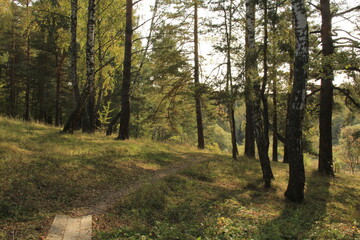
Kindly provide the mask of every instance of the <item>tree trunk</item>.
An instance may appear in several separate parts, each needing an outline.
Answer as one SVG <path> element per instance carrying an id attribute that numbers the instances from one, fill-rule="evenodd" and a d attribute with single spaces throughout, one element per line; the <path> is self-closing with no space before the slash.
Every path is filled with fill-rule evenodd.
<path id="1" fill-rule="evenodd" d="M 9 79 L 10 81 L 9 86 L 10 90 L 9 97 L 9 116 L 14 117 L 16 116 L 16 72 L 15 68 L 16 62 L 16 56 L 15 49 L 16 51 L 15 34 L 15 20 L 12 21 L 11 32 L 11 52 L 9 58 L 9 63 L 10 67 L 9 72 Z"/>
<path id="2" fill-rule="evenodd" d="M 287 103 L 286 108 L 287 108 L 286 117 L 286 126 L 289 125 L 288 124 L 290 108 L 291 94 L 291 89 L 292 89 L 291 85 L 293 84 L 294 80 L 294 62 L 292 61 L 291 60 L 289 64 L 290 66 L 290 71 L 289 73 L 290 77 L 288 83 Z M 285 139 L 284 144 L 284 154 L 283 163 L 289 163 L 288 160 L 289 159 L 287 155 L 288 155 L 288 148 Z M 286 127 L 285 132 L 285 137 L 286 135 L 287 127 Z"/>
<path id="3" fill-rule="evenodd" d="M 102 37 L 101 26 L 101 22 L 102 21 L 98 20 L 97 26 L 98 48 L 98 65 L 99 63 L 98 78 L 97 87 L 98 91 L 96 101 L 93 118 L 95 123 L 95 127 L 97 127 L 99 123 L 99 115 L 98 113 L 101 107 L 102 101 L 103 103 L 104 87 L 104 77 L 102 67 L 103 69 L 103 62 L 106 52 L 105 53 L 103 52 L 101 35 Z"/>
<path id="4" fill-rule="evenodd" d="M 244 87 L 246 88 L 245 93 L 246 116 L 245 143 L 245 148 L 244 152 L 245 156 L 252 158 L 255 158 L 255 137 L 254 132 L 253 113 L 253 104 L 250 100 L 247 92 L 249 91 L 250 86 L 248 86 L 248 84 L 252 85 L 253 84 L 249 83 Z"/>
<path id="5" fill-rule="evenodd" d="M 262 112 L 266 110 L 266 103 L 261 109 L 261 104 L 263 101 L 263 91 L 261 87 L 261 80 L 258 74 L 257 61 L 257 55 L 255 41 L 255 3 L 251 0 L 246 0 L 246 15 L 247 43 L 247 54 L 246 58 L 248 70 L 247 68 L 247 76 L 252 83 L 253 89 L 252 97 L 253 107 L 253 118 L 255 130 L 255 138 L 262 170 L 265 189 L 271 187 L 271 179 L 273 179 L 273 175 L 270 164 L 270 160 L 268 156 L 268 150 L 269 144 L 267 134 L 265 128 L 266 115 L 263 115 Z"/>
<path id="6" fill-rule="evenodd" d="M 121 116 L 121 112 L 120 112 L 116 114 L 112 119 L 107 128 L 106 135 L 109 136 L 112 134 L 113 130 L 113 126 L 117 123 Z"/>
<path id="7" fill-rule="evenodd" d="M 230 121 L 231 134 L 232 146 L 232 157 L 235 161 L 236 160 L 239 153 L 238 152 L 237 144 L 236 133 L 236 127 L 235 116 L 233 104 L 230 109 L 229 117 Z"/>
<path id="8" fill-rule="evenodd" d="M 278 123 L 277 116 L 277 82 L 276 75 L 274 75 L 273 82 L 273 143 L 272 147 L 273 151 L 272 156 L 272 160 L 276 162 L 278 161 L 278 136 L 277 138 L 278 133 L 277 128 L 278 130 L 278 126 L 277 121 Z M 276 70 L 276 63 L 274 67 Z"/>
<path id="9" fill-rule="evenodd" d="M 225 16 L 225 22 L 227 49 L 227 63 L 226 86 L 226 91 L 228 99 L 227 100 L 228 104 L 227 105 L 229 122 L 231 135 L 232 149 L 232 157 L 235 161 L 237 159 L 238 151 L 236 137 L 236 126 L 234 113 L 234 109 L 235 95 L 233 90 L 232 77 L 231 52 L 231 48 L 232 48 L 231 44 L 232 38 L 232 28 L 233 6 L 233 0 L 230 1 L 229 16 L 229 20 L 228 22 L 226 14 Z M 224 11 L 226 11 L 225 7 L 224 6 Z"/>
<path id="10" fill-rule="evenodd" d="M 87 132 L 92 133 L 95 131 L 94 113 L 95 107 L 95 49 L 94 51 L 95 45 L 95 27 L 96 23 L 95 14 L 95 0 L 89 0 L 88 16 L 87 33 L 86 56 L 87 74 L 87 79 L 89 86 L 88 107 L 87 111 L 89 119 L 89 128 L 84 130 Z"/>
<path id="11" fill-rule="evenodd" d="M 263 108 L 262 111 L 263 119 L 264 131 L 263 136 L 264 140 L 264 153 L 268 156 L 264 158 L 268 160 L 269 140 L 269 119 L 268 106 L 268 102 L 267 97 L 265 93 L 268 80 L 268 25 L 268 10 L 267 1 L 265 0 L 263 1 L 264 5 L 264 35 L 263 56 L 263 60 L 264 72 L 262 85 L 260 95 L 261 100 Z"/>
<path id="12" fill-rule="evenodd" d="M 30 25 L 27 26 L 26 35 L 26 80 L 25 99 L 25 107 L 24 120 L 26 121 L 30 121 L 30 30 L 29 32 Z M 29 0 L 27 0 L 26 3 L 27 18 L 28 17 L 30 17 L 29 8 Z"/>
<path id="13" fill-rule="evenodd" d="M 92 133 L 94 133 L 96 129 L 96 109 L 95 103 L 96 105 L 96 101 L 95 86 L 92 91 L 89 94 L 87 105 L 87 112 L 86 110 L 88 117 L 87 115 L 88 124 L 83 126 L 83 132 Z"/>
<path id="14" fill-rule="evenodd" d="M 287 159 L 289 163 L 289 171 L 290 175 L 287 189 L 285 193 L 285 197 L 290 200 L 295 202 L 299 202 L 303 201 L 304 195 L 305 175 L 302 148 L 302 123 L 306 102 L 307 67 L 309 56 L 308 28 L 305 4 L 303 0 L 292 0 L 292 9 L 294 18 L 295 28 L 296 48 L 295 55 L 294 80 L 292 92 L 289 109 L 289 116 L 286 132 L 286 142 L 288 150 Z"/>
<path id="15" fill-rule="evenodd" d="M 77 43 L 77 22 L 78 4 L 78 0 L 71 0 L 71 41 L 70 45 L 71 59 L 71 78 L 76 107 L 73 113 L 72 113 L 64 127 L 63 131 L 73 133 L 73 131 L 79 128 L 82 108 L 85 103 L 81 98 L 77 74 L 77 60 L 78 56 Z M 85 97 L 84 93 L 87 86 L 86 85 L 83 91 L 83 94 Z"/>
<path id="16" fill-rule="evenodd" d="M 333 166 L 332 145 L 332 118 L 333 96 L 333 79 L 334 81 L 333 67 L 331 61 L 329 57 L 334 54 L 334 48 L 332 36 L 332 18 L 330 10 L 330 0 L 321 0 L 320 4 L 322 19 L 321 35 L 323 60 L 322 65 L 323 72 L 321 80 L 320 103 L 320 108 L 319 125 L 320 130 L 319 153 L 319 160 L 318 171 L 323 174 L 329 176 L 334 176 Z"/>
<path id="17" fill-rule="evenodd" d="M 276 53 L 275 55 L 274 53 L 272 68 L 272 87 L 273 97 L 272 95 L 273 103 L 273 113 L 272 117 L 273 125 L 272 129 L 273 133 L 272 156 L 272 161 L 277 162 L 278 162 L 278 123 L 277 102 L 277 70 L 278 66 Z M 277 32 L 276 21 L 274 18 L 272 22 L 272 27 L 271 29 L 274 35 L 275 49 L 277 48 L 278 40 L 277 40 L 279 36 L 278 36 Z M 276 16 L 278 13 L 278 3 L 276 0 L 275 12 Z"/>
<path id="18" fill-rule="evenodd" d="M 71 58 L 71 78 L 72 82 L 73 92 L 75 99 L 76 104 L 79 104 L 80 100 L 80 93 L 77 74 L 77 60 L 78 56 L 77 43 L 77 22 L 78 0 L 71 0 L 71 42 L 70 46 Z"/>
<path id="19" fill-rule="evenodd" d="M 194 73 L 195 95 L 196 112 L 197 122 L 197 127 L 198 143 L 198 147 L 199 149 L 203 149 L 205 148 L 205 144 L 203 130 L 202 116 L 201 101 L 200 89 L 199 74 L 199 63 L 198 42 L 198 5 L 197 1 L 199 0 L 194 0 Z"/>
<path id="20" fill-rule="evenodd" d="M 253 77 L 253 69 L 256 64 L 256 59 L 254 46 L 251 46 L 253 40 L 255 45 L 255 29 L 253 29 L 255 26 L 255 4 L 253 0 L 246 0 L 246 27 L 245 50 L 246 57 L 245 64 L 245 94 L 246 116 L 245 144 L 245 150 L 244 154 L 248 157 L 255 158 L 255 141 L 253 111 L 253 93 L 252 95 L 253 87 L 252 79 Z"/>
<path id="21" fill-rule="evenodd" d="M 59 60 L 59 57 L 57 53 L 55 57 L 56 59 L 56 63 L 57 67 L 56 74 L 56 101 L 55 99 L 56 104 L 55 109 L 56 107 L 55 116 L 55 124 L 56 126 L 60 126 L 61 124 L 61 118 L 62 113 L 61 109 L 61 100 L 60 100 L 62 81 L 62 73 L 63 69 L 62 69 L 64 61 L 65 61 L 65 51 L 64 51 L 61 56 Z"/>
<path id="22" fill-rule="evenodd" d="M 129 139 L 130 117 L 130 94 L 131 72 L 132 64 L 131 60 L 132 52 L 132 37 L 133 33 L 132 14 L 133 9 L 132 0 L 126 0 L 126 20 L 125 41 L 124 64 L 123 74 L 122 91 L 122 105 L 121 110 L 120 127 L 118 139 L 123 140 Z"/>
<path id="23" fill-rule="evenodd" d="M 88 9 L 87 37 L 86 50 L 86 57 L 87 77 L 87 81 L 85 86 L 74 111 L 71 115 L 64 127 L 63 131 L 71 133 L 79 127 L 80 119 L 83 114 L 84 109 L 86 105 L 89 95 L 94 91 L 95 69 L 94 54 L 95 32 L 95 0 L 89 0 Z M 74 78 L 76 72 L 72 74 Z"/>
<path id="24" fill-rule="evenodd" d="M 46 122 L 46 113 L 45 109 L 46 103 L 46 92 L 45 90 L 47 86 L 45 80 L 42 78 L 38 80 L 37 89 L 38 87 L 37 97 L 38 113 L 37 120 L 41 122 Z M 44 58 L 44 62 L 47 62 L 47 55 L 44 54 L 43 56 Z"/>

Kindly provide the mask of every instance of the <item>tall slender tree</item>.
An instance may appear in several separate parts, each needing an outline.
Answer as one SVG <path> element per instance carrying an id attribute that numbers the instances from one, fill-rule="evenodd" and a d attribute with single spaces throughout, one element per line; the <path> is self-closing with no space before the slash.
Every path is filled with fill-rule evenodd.
<path id="1" fill-rule="evenodd" d="M 288 118 L 286 129 L 287 159 L 286 159 L 289 163 L 290 175 L 287 189 L 285 193 L 285 197 L 290 200 L 295 202 L 299 202 L 303 201 L 304 195 L 305 175 L 302 148 L 302 121 L 304 117 L 304 113 L 306 101 L 307 68 L 309 57 L 309 39 L 307 18 L 304 0 L 292 0 L 292 9 L 294 20 L 296 45 L 294 69 L 294 79 L 289 109 Z"/>
<path id="2" fill-rule="evenodd" d="M 252 83 L 253 89 L 252 97 L 253 109 L 253 116 L 255 131 L 255 138 L 257 147 L 262 170 L 265 187 L 268 188 L 271 186 L 271 180 L 273 179 L 273 175 L 270 164 L 270 160 L 268 154 L 269 140 L 266 131 L 266 126 L 265 121 L 268 121 L 267 116 L 263 114 L 267 107 L 267 101 L 264 105 L 264 95 L 263 97 L 265 87 L 261 85 L 261 79 L 258 73 L 257 62 L 257 53 L 255 43 L 255 6 L 254 2 L 247 1 L 246 7 L 247 17 L 247 30 L 248 32 L 247 37 L 248 47 L 251 48 L 247 50 L 249 55 L 247 55 L 246 61 L 250 61 L 252 66 L 248 65 L 251 69 L 247 69 L 248 73 L 248 77 Z"/>
<path id="3" fill-rule="evenodd" d="M 273 131 L 272 140 L 272 161 L 278 162 L 278 117 L 277 94 L 277 69 L 278 65 L 277 61 L 277 57 L 273 57 L 272 62 L 272 70 L 269 75 L 271 76 L 272 80 L 272 97 L 273 103 L 272 126 L 272 133 Z M 272 12 L 270 20 L 271 22 L 271 29 L 272 35 L 270 35 L 270 39 L 273 40 L 272 48 L 273 56 L 276 56 L 277 53 L 278 33 L 276 25 L 278 16 L 277 17 L 278 11 L 278 3 L 279 2 L 275 1 L 275 6 Z M 265 38 L 264 36 L 264 41 L 266 41 Z"/>
<path id="4" fill-rule="evenodd" d="M 73 89 L 73 93 L 75 98 L 75 102 L 78 104 L 80 101 L 80 93 L 78 80 L 77 67 L 78 63 L 77 62 L 78 57 L 77 40 L 77 29 L 78 21 L 77 17 L 78 13 L 78 0 L 71 0 L 71 26 L 70 24 L 71 32 L 71 41 L 70 45 L 71 63 L 71 80 Z"/>
<path id="5" fill-rule="evenodd" d="M 30 9 L 30 0 L 26 0 L 26 11 L 27 25 L 25 34 L 26 42 L 26 80 L 25 99 L 25 107 L 24 120 L 26 121 L 30 121 L 30 92 L 31 88 L 30 83 L 31 80 L 30 75 L 30 25 L 31 27 L 30 18 L 31 14 Z"/>
<path id="6" fill-rule="evenodd" d="M 264 21 L 264 29 L 263 50 L 263 76 L 261 89 L 260 93 L 260 97 L 262 105 L 262 113 L 264 130 L 263 135 L 264 143 L 263 148 L 264 146 L 264 152 L 268 156 L 264 158 L 268 158 L 269 142 L 269 116 L 268 103 L 267 94 L 265 93 L 267 85 L 268 85 L 268 38 L 269 40 L 268 31 L 268 5 L 267 0 L 263 0 L 264 16 L 263 15 Z"/>
<path id="7" fill-rule="evenodd" d="M 290 105 L 291 97 L 291 91 L 294 81 L 294 61 L 295 53 L 290 52 L 290 56 L 291 58 L 288 64 L 289 64 L 289 76 L 290 74 L 287 84 L 288 91 L 287 94 L 287 103 L 286 108 L 287 106 L 286 113 L 286 126 L 289 125 L 288 124 L 290 108 L 291 104 Z M 283 163 L 289 163 L 288 161 L 289 159 L 287 155 L 289 151 L 288 150 L 288 144 L 287 146 L 286 141 L 285 139 L 284 146 L 284 154 Z M 285 137 L 286 135 L 286 131 L 288 130 L 287 126 L 285 129 Z M 294 23 L 292 25 L 293 27 L 294 32 L 295 30 Z"/>
<path id="8" fill-rule="evenodd" d="M 16 21 L 16 16 L 14 16 L 12 21 L 11 24 L 11 49 L 9 59 L 9 67 L 10 65 L 9 72 L 9 87 L 10 91 L 9 98 L 9 114 L 11 117 L 15 117 L 17 112 L 17 107 L 16 103 L 17 95 L 17 89 L 16 68 L 16 60 L 17 62 L 16 55 L 16 46 L 15 31 L 16 25 L 15 27 Z"/>
<path id="9" fill-rule="evenodd" d="M 245 94 L 246 116 L 245 143 L 245 150 L 244 154 L 249 157 L 255 157 L 255 139 L 254 130 L 253 107 L 253 97 L 252 90 L 253 92 L 252 74 L 252 70 L 256 64 L 255 45 L 255 0 L 246 0 L 246 25 L 245 48 L 245 53 L 246 57 L 245 64 Z"/>
<path id="10" fill-rule="evenodd" d="M 202 114 L 201 103 L 201 96 L 199 74 L 199 53 L 198 32 L 198 0 L 194 0 L 194 73 L 195 95 L 196 112 L 197 124 L 198 146 L 199 149 L 204 149 L 205 147 L 204 135 L 203 130 Z"/>
<path id="11" fill-rule="evenodd" d="M 236 159 L 238 154 L 237 142 L 236 137 L 236 127 L 234 105 L 235 100 L 233 83 L 232 68 L 232 59 L 231 55 L 232 45 L 232 38 L 233 38 L 232 34 L 233 24 L 234 6 L 233 0 L 230 0 L 228 14 L 226 14 L 226 10 L 224 10 L 225 12 L 225 21 L 227 49 L 227 69 L 226 74 L 227 82 L 226 87 L 227 85 L 227 92 L 228 92 L 230 96 L 230 100 L 227 107 L 230 126 L 232 146 L 232 155 L 233 159 Z M 228 20 L 226 15 L 229 15 Z"/>
<path id="12" fill-rule="evenodd" d="M 89 92 L 87 97 L 88 107 L 87 112 L 88 110 L 89 124 L 88 129 L 85 130 L 89 132 L 94 132 L 95 130 L 94 108 L 95 108 L 95 29 L 96 25 L 95 6 L 95 0 L 89 0 L 88 20 L 87 27 L 87 31 L 86 54 L 86 63 L 87 73 L 86 73 L 88 85 Z"/>
<path id="13" fill-rule="evenodd" d="M 133 15 L 133 5 L 132 0 L 126 0 L 126 15 L 125 38 L 125 48 L 124 55 L 123 74 L 121 98 L 121 106 L 120 127 L 118 139 L 123 140 L 129 139 L 130 117 L 130 94 L 131 72 L 132 64 L 131 60 L 132 54 L 132 45 L 133 27 L 133 23 L 132 19 Z"/>
<path id="14" fill-rule="evenodd" d="M 333 97 L 333 91 L 334 87 L 333 84 L 334 76 L 332 62 L 330 58 L 334 53 L 334 46 L 332 36 L 332 16 L 330 8 L 330 0 L 321 0 L 320 5 L 322 22 L 321 31 L 322 52 L 323 58 L 322 67 L 320 99 L 320 106 L 319 125 L 320 131 L 319 154 L 319 160 L 318 171 L 329 176 L 334 176 L 333 166 L 332 145 L 332 119 Z"/>
<path id="15" fill-rule="evenodd" d="M 58 126 L 62 125 L 62 113 L 61 98 L 63 75 L 63 67 L 66 56 L 65 50 L 57 50 L 59 51 L 55 51 L 55 55 L 56 75 L 56 83 L 55 102 L 55 125 Z"/>

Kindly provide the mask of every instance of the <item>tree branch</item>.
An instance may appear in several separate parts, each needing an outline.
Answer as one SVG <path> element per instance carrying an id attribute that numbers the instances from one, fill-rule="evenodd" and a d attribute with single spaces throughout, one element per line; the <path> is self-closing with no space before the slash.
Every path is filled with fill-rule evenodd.
<path id="1" fill-rule="evenodd" d="M 318 10 L 321 10 L 321 7 L 310 2 L 307 3 L 312 6 Z"/>
<path id="2" fill-rule="evenodd" d="M 349 99 L 359 110 L 360 108 L 360 103 L 359 103 L 353 98 L 352 97 L 350 94 L 350 91 L 347 89 L 340 88 L 338 87 L 334 87 L 334 89 L 339 91 L 345 95 L 347 99 Z"/>
<path id="3" fill-rule="evenodd" d="M 96 75 L 101 69 L 102 69 L 108 65 L 112 63 L 113 63 L 115 58 L 113 57 L 104 64 L 98 68 L 95 72 Z"/>
<path id="4" fill-rule="evenodd" d="M 337 45 L 333 47 L 336 48 L 340 48 L 344 47 L 345 48 L 346 47 L 351 48 L 355 48 L 360 49 L 360 46 L 349 45 L 343 44 L 345 45 Z"/>
<path id="5" fill-rule="evenodd" d="M 360 43 L 358 42 L 353 39 L 346 37 L 340 37 L 335 39 L 332 41 L 337 42 L 343 40 L 347 42 L 343 42 L 343 44 L 347 43 L 351 43 L 358 44 Z"/>
<path id="6" fill-rule="evenodd" d="M 317 89 L 313 91 L 309 94 L 305 97 L 307 98 L 313 95 L 321 90 L 320 88 L 318 89 Z"/>
<path id="7" fill-rule="evenodd" d="M 360 42 L 360 38 L 356 37 L 357 36 L 351 35 L 353 34 L 348 31 L 341 29 L 334 29 L 333 31 L 336 37 L 337 35 L 338 37 L 338 33 L 336 32 L 340 31 L 344 32 L 348 35 L 355 39 L 359 40 Z"/>
<path id="8" fill-rule="evenodd" d="M 360 5 L 359 5 L 355 7 L 354 7 L 339 13 L 334 14 L 331 16 L 336 17 L 341 16 L 348 13 L 353 11 L 360 10 Z"/>
<path id="9" fill-rule="evenodd" d="M 347 67 L 343 70 L 355 71 L 360 72 L 360 69 L 357 67 Z"/>

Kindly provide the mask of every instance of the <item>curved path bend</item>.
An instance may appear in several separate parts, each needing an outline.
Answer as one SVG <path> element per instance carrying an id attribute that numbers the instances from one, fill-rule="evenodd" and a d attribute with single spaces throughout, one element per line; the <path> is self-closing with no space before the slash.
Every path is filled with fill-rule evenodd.
<path id="1" fill-rule="evenodd" d="M 160 179 L 173 175 L 182 170 L 208 160 L 201 158 L 201 156 L 194 154 L 191 160 L 187 159 L 179 163 L 173 164 L 165 168 L 156 171 L 148 177 L 137 181 L 132 184 L 125 186 L 122 188 L 106 192 L 99 196 L 99 200 L 98 203 L 90 207 L 86 207 L 75 210 L 71 212 L 71 216 L 63 215 L 56 215 L 47 237 L 46 240 L 91 240 L 92 230 L 92 215 L 95 215 L 103 213 L 114 205 L 122 198 L 140 189 L 144 184 L 153 183 Z"/>

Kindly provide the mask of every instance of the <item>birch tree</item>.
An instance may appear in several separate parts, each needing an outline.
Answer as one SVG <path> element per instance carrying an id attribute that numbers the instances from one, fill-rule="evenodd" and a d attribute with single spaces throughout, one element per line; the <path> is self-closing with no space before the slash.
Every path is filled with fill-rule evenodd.
<path id="1" fill-rule="evenodd" d="M 304 117 L 304 113 L 306 102 L 306 87 L 308 75 L 307 67 L 309 56 L 309 39 L 307 18 L 305 4 L 303 0 L 292 0 L 292 9 L 294 20 L 296 46 L 294 68 L 294 79 L 291 97 L 289 105 L 288 120 L 286 128 L 287 160 L 289 163 L 290 175 L 287 189 L 285 193 L 285 197 L 290 200 L 296 202 L 302 202 L 304 195 L 305 175 L 302 148 L 302 121 Z"/>
<path id="2" fill-rule="evenodd" d="M 252 76 L 257 69 L 253 69 L 256 67 L 255 34 L 255 1 L 251 0 L 246 0 L 246 25 L 245 48 L 245 53 L 246 57 L 245 64 L 245 93 L 246 115 L 246 119 L 245 142 L 245 150 L 244 154 L 249 157 L 255 157 L 255 140 L 254 129 L 253 116 L 252 87 Z"/>
<path id="3" fill-rule="evenodd" d="M 256 143 L 260 160 L 265 186 L 268 189 L 271 185 L 271 179 L 274 179 L 270 164 L 270 160 L 268 154 L 269 142 L 266 130 L 266 125 L 265 121 L 268 121 L 262 111 L 267 111 L 267 104 L 264 104 L 264 95 L 263 97 L 265 86 L 261 87 L 261 79 L 258 73 L 257 62 L 257 54 L 255 42 L 255 5 L 253 1 L 249 0 L 246 3 L 246 17 L 247 43 L 247 47 L 246 64 L 247 77 L 246 81 L 252 84 L 252 89 L 247 89 L 254 92 L 249 95 L 253 97 L 248 100 L 252 100 L 253 116 Z"/>
<path id="4" fill-rule="evenodd" d="M 79 127 L 79 123 L 81 119 L 82 114 L 85 109 L 88 98 L 91 93 L 94 92 L 95 70 L 95 49 L 94 51 L 95 41 L 95 0 L 88 0 L 88 14 L 87 31 L 86 54 L 86 74 L 87 80 L 84 88 L 81 94 L 80 99 L 76 105 L 75 109 L 64 127 L 63 131 L 71 133 Z"/>

